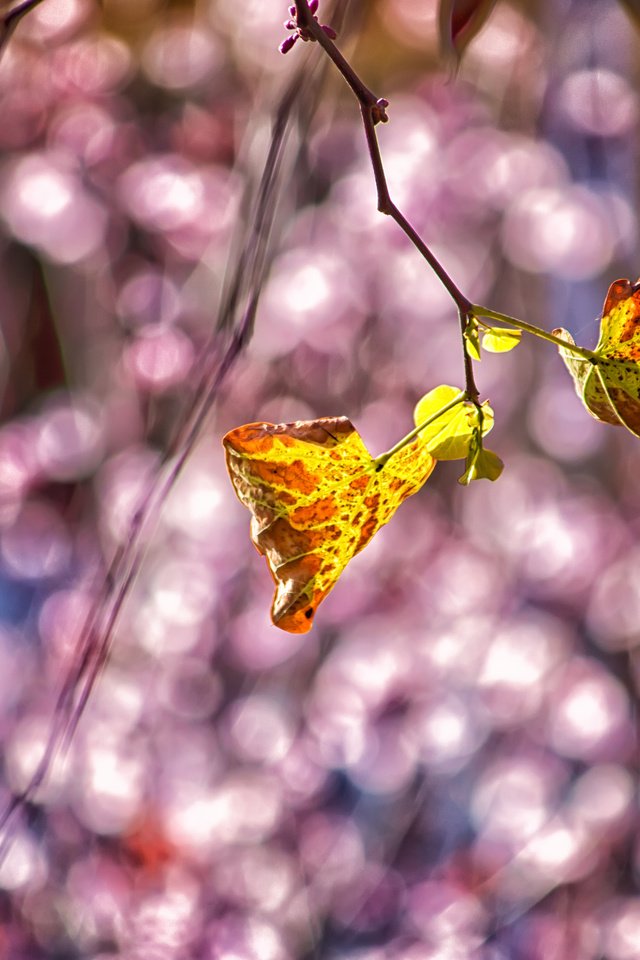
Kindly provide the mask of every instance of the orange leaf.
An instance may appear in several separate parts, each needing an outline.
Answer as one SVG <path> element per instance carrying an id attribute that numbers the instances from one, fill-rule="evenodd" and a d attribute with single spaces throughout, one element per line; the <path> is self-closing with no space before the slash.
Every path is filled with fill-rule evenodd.
<path id="1" fill-rule="evenodd" d="M 309 631 L 318 606 L 331 590 L 351 558 L 363 548 L 406 498 L 421 489 L 436 463 L 418 436 L 381 465 L 373 459 L 349 419 L 340 417 L 282 424 L 254 423 L 235 428 L 223 438 L 228 470 L 238 498 L 252 512 L 251 537 L 258 551 L 265 556 L 276 585 L 271 617 L 275 625 L 294 634 Z"/>
<path id="2" fill-rule="evenodd" d="M 596 349 L 609 359 L 631 360 L 640 361 L 640 290 L 638 284 L 632 284 L 627 278 L 612 282 L 608 290 L 603 309 L 600 340 Z"/>

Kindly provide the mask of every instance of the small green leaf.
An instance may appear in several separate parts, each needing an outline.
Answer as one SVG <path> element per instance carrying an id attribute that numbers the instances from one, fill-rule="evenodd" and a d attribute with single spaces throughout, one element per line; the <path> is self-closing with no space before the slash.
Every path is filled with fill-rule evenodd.
<path id="1" fill-rule="evenodd" d="M 479 325 L 476 317 L 470 317 L 466 325 L 464 332 L 464 336 L 466 343 L 467 354 L 476 360 L 481 360 L 479 333 Z"/>
<path id="2" fill-rule="evenodd" d="M 504 465 L 501 459 L 492 451 L 483 449 L 481 436 L 476 432 L 470 444 L 466 462 L 466 468 L 464 474 L 459 478 L 458 482 L 463 485 L 467 485 L 474 480 L 487 479 L 494 481 L 501 475 Z"/>
<path id="3" fill-rule="evenodd" d="M 507 352 L 515 348 L 521 340 L 522 331 L 511 328 L 500 328 L 490 327 L 484 335 L 482 341 L 483 348 L 492 353 L 502 353 Z"/>
<path id="4" fill-rule="evenodd" d="M 467 401 L 452 408 L 422 430 L 418 436 L 434 459 L 443 460 L 466 459 L 474 434 L 479 433 L 480 421 L 482 419 L 482 434 L 488 433 L 493 426 L 494 418 L 493 410 L 487 401 L 482 405 L 482 417 L 473 402 Z M 414 411 L 414 421 L 417 426 L 427 420 L 462 393 L 457 387 L 442 385 L 428 392 L 418 403 Z"/>

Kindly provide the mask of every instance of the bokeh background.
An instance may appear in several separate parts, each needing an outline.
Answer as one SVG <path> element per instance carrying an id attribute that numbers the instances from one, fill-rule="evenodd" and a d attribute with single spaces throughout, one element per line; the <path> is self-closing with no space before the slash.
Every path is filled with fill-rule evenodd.
<path id="1" fill-rule="evenodd" d="M 255 217 L 251 207 L 267 154 L 273 117 L 291 77 L 301 68 L 300 90 L 269 199 L 271 236 L 254 334 L 227 376 L 185 469 L 144 540 L 144 559 L 120 616 L 108 659 L 69 748 L 10 824 L 0 875 L 0 956 L 15 960 L 301 960 L 631 960 L 640 956 L 637 713 L 640 629 L 640 446 L 632 436 L 588 417 L 553 346 L 537 341 L 477 365 L 477 381 L 497 412 L 490 445 L 507 463 L 499 482 L 457 486 L 462 464 L 444 464 L 351 565 L 305 637 L 289 636 L 270 625 L 271 577 L 248 540 L 248 519 L 225 475 L 220 436 L 242 422 L 348 415 L 375 454 L 407 432 L 415 400 L 438 383 L 463 383 L 456 313 L 444 291 L 397 227 L 379 215 L 355 101 L 313 44 L 279 55 L 287 5 L 273 0 L 170 2 L 145 0 L 46 0 L 17 26 L 0 63 L 0 725 L 3 803 L 27 786 L 59 714 L 58 691 L 77 662 L 82 623 L 114 552 L 127 542 L 132 518 L 183 422 L 202 366 L 216 367 L 239 313 L 221 323 L 220 305 Z M 390 122 L 378 130 L 392 195 L 470 298 L 544 327 L 565 326 L 586 346 L 593 346 L 608 284 L 638 274 L 638 141 L 640 36 L 631 5 L 604 0 L 550 0 L 538 4 L 499 2 L 455 77 L 439 51 L 435 0 L 354 0 L 334 10 L 341 45 L 372 90 L 390 100 Z"/>

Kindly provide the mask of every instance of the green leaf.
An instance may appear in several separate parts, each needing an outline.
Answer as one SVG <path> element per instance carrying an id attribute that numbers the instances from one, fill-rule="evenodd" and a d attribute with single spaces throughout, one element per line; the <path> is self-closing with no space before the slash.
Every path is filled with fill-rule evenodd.
<path id="1" fill-rule="evenodd" d="M 492 353 L 502 353 L 507 352 L 515 348 L 521 340 L 522 331 L 511 328 L 499 328 L 492 327 L 487 330 L 483 337 L 482 342 L 483 348 Z"/>
<path id="2" fill-rule="evenodd" d="M 620 420 L 611 404 L 593 363 L 574 354 L 569 350 L 560 347 L 559 352 L 574 382 L 576 392 L 591 415 L 598 420 L 616 425 L 620 425 Z M 568 331 L 562 328 L 556 328 L 553 333 L 570 344 L 576 343 Z"/>
<path id="3" fill-rule="evenodd" d="M 463 485 L 468 485 L 471 481 L 482 479 L 497 480 L 504 468 L 502 460 L 492 451 L 483 448 L 480 437 L 476 436 L 470 447 L 466 462 L 466 468 L 464 474 L 460 477 L 458 482 Z"/>
<path id="4" fill-rule="evenodd" d="M 476 317 L 470 317 L 466 325 L 464 332 L 464 336 L 466 343 L 467 354 L 476 360 L 481 360 L 479 333 L 479 325 Z"/>
<path id="5" fill-rule="evenodd" d="M 443 460 L 466 459 L 474 435 L 480 431 L 480 421 L 482 421 L 482 433 L 486 434 L 493 428 L 494 414 L 488 402 L 483 403 L 480 414 L 476 405 L 466 400 L 440 416 L 417 434 L 420 441 L 425 444 L 428 451 L 435 459 Z M 417 427 L 462 393 L 457 387 L 442 385 L 428 392 L 418 403 L 414 411 L 414 421 Z"/>

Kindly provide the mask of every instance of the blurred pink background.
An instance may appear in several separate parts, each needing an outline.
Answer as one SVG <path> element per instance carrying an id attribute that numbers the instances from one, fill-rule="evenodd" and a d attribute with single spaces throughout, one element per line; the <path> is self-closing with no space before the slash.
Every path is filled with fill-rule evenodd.
<path id="1" fill-rule="evenodd" d="M 145 541 L 145 558 L 120 617 L 109 658 L 70 747 L 11 827 L 12 842 L 0 867 L 0 957 L 16 960 L 325 960 L 632 960 L 640 956 L 636 693 L 640 679 L 640 447 L 632 436 L 588 417 L 553 346 L 527 341 L 506 357 L 486 356 L 475 372 L 497 415 L 490 445 L 507 463 L 499 482 L 457 486 L 461 464 L 444 464 L 349 567 L 306 637 L 284 634 L 268 622 L 272 579 L 248 541 L 249 518 L 226 479 L 220 437 L 238 423 L 347 415 L 376 455 L 409 430 L 415 400 L 438 383 L 463 384 L 456 311 L 445 292 L 395 224 L 380 216 L 355 102 L 334 70 L 301 96 L 284 152 L 267 276 L 251 341 L 230 374 L 187 465 Z M 268 0 L 186 2 L 46 0 L 17 26 L 0 63 L 0 725 L 3 803 L 27 786 L 49 735 L 63 678 L 77 659 L 78 634 L 94 593 L 185 414 L 207 342 L 221 340 L 219 305 L 251 216 L 247 200 L 263 170 L 274 112 L 297 67 L 319 65 L 322 52 L 309 43 L 280 56 L 287 5 Z M 470 299 L 547 328 L 563 325 L 586 347 L 596 343 L 599 312 L 610 281 L 639 274 L 637 208 L 640 35 L 624 6 L 612 0 L 499 3 L 453 79 L 440 61 L 434 0 L 378 0 L 341 5 L 339 44 L 371 89 L 390 100 L 389 123 L 377 129 L 392 195 Z"/>

